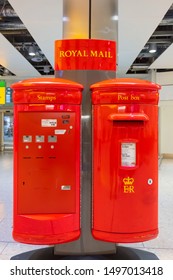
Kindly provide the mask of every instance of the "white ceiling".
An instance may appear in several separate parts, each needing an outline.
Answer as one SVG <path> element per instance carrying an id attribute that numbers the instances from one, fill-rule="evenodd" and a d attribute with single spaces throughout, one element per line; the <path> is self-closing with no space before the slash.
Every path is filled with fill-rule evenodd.
<path id="1" fill-rule="evenodd" d="M 151 66 L 148 68 L 153 69 L 169 69 L 173 68 L 173 45 L 172 43 L 159 58 L 155 60 Z"/>
<path id="2" fill-rule="evenodd" d="M 16 74 L 14 75 L 21 76 L 39 76 L 40 74 L 35 69 L 11 44 L 0 32 L 0 64 L 11 71 L 12 72 Z"/>
<path id="3" fill-rule="evenodd" d="M 148 40 L 173 2 L 172 0 L 166 0 L 162 1 L 154 0 L 119 0 L 118 5 L 118 15 L 119 19 L 118 24 L 117 60 L 118 61 L 117 76 L 124 76 L 126 72 Z M 32 0 L 28 1 L 18 0 L 8 0 L 33 37 L 52 65 L 54 67 L 54 41 L 58 39 L 63 39 L 63 0 Z M 28 77 L 40 75 L 6 39 L 0 34 L 0 63 L 16 75 Z M 150 69 L 165 68 L 173 68 L 173 46 L 171 45 L 150 67 Z"/>
<path id="4" fill-rule="evenodd" d="M 62 38 L 62 32 L 63 2 L 62 0 L 32 0 L 28 1 L 18 0 L 9 0 L 9 2 L 25 25 L 30 33 L 42 50 L 51 64 L 54 65 L 54 41 Z M 3 35 L 0 34 L 0 64 L 1 64 L 16 75 L 24 77 L 28 77 L 40 76 L 39 72 L 35 70 L 33 66 L 25 60 L 23 56 L 5 39 Z"/>
<path id="5" fill-rule="evenodd" d="M 120 0 L 118 5 L 119 7 L 118 37 L 118 75 L 123 76 L 129 68 L 152 34 L 173 2 L 172 0 L 166 0 L 162 1 L 154 0 L 130 0 L 128 1 L 124 0 Z M 161 59 L 163 55 L 165 56 L 164 61 L 170 61 L 170 55 L 173 54 L 173 47 L 172 52 L 167 55 L 163 54 L 157 59 L 158 64 Z M 157 69 L 157 61 L 156 64 L 149 67 L 152 69 Z M 173 69 L 173 59 L 171 65 Z M 166 68 L 167 66 L 163 67 Z"/>

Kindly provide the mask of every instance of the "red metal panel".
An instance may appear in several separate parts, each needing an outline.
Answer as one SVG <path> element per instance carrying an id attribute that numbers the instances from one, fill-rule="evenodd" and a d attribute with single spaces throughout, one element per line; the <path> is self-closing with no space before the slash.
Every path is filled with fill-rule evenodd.
<path id="1" fill-rule="evenodd" d="M 76 154 L 75 147 L 77 143 L 75 128 L 75 112 L 19 112 L 18 117 L 18 145 L 20 148 L 17 155 L 18 159 L 18 214 L 59 213 L 75 213 L 76 207 L 76 167 L 74 163 L 76 162 Z M 50 126 L 52 122 L 57 122 L 56 127 Z M 42 121 L 47 122 L 47 126 L 43 126 Z M 68 176 L 66 175 L 68 171 Z"/>
<path id="2" fill-rule="evenodd" d="M 15 101 L 14 112 L 14 206 L 13 232 L 13 236 L 16 241 L 33 244 L 56 244 L 70 241 L 79 238 L 80 234 L 80 120 L 81 110 L 80 105 L 75 105 L 68 104 L 66 96 L 64 95 L 64 104 L 59 104 L 58 99 L 58 95 L 63 100 L 60 89 L 53 84 L 51 94 L 56 91 L 57 100 L 46 100 L 43 104 L 33 103 L 29 103 L 30 96 L 37 95 L 39 90 L 44 97 L 50 90 L 50 83 L 48 89 L 40 90 L 41 85 L 32 88 L 32 82 L 30 81 L 28 86 L 21 88 L 19 83 L 14 85 L 14 97 Z M 79 84 L 79 90 L 76 83 L 76 96 L 78 96 L 77 104 L 80 104 L 82 87 Z M 20 93 L 20 101 L 15 98 L 18 93 L 18 85 Z M 70 89 L 67 90 L 70 96 Z M 28 100 L 28 105 L 25 101 Z M 71 96 L 69 98 L 71 103 Z"/>
<path id="3" fill-rule="evenodd" d="M 131 92 L 124 90 L 119 93 L 113 89 L 109 96 L 108 90 L 107 95 L 110 99 L 110 103 L 102 105 L 102 87 L 100 90 L 101 97 L 98 96 L 99 92 L 96 88 L 96 94 L 100 101 L 98 105 L 93 105 L 93 217 L 92 234 L 97 239 L 113 242 L 142 242 L 156 237 L 158 233 L 158 108 L 156 104 L 144 103 L 140 104 L 140 100 L 134 104 L 128 103 L 133 87 L 132 85 Z M 113 95 L 123 94 L 126 99 L 120 101 L 115 104 L 111 103 Z M 158 95 L 155 91 L 143 93 L 143 99 L 149 100 L 147 94 L 153 95 L 156 100 Z M 93 98 L 95 98 L 95 87 L 93 87 Z M 140 96 L 141 92 L 139 90 L 136 96 Z"/>

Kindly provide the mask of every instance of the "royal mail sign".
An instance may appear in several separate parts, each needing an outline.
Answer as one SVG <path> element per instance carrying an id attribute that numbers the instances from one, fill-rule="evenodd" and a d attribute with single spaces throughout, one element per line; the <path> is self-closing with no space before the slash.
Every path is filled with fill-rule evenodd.
<path id="1" fill-rule="evenodd" d="M 92 39 L 66 39 L 62 40 L 55 40 L 55 70 L 107 70 L 116 71 L 116 45 L 115 41 L 104 40 Z"/>

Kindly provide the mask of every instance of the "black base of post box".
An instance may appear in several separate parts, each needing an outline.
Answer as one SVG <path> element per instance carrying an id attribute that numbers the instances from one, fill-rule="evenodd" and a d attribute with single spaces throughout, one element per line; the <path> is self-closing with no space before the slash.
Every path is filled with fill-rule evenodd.
<path id="1" fill-rule="evenodd" d="M 116 248 L 116 253 L 114 254 L 105 254 L 77 255 L 55 255 L 54 252 L 54 248 L 52 247 L 47 248 L 43 248 L 26 252 L 16 255 L 11 258 L 11 260 L 158 260 L 158 258 L 155 254 L 150 252 L 128 247 L 118 246 Z"/>

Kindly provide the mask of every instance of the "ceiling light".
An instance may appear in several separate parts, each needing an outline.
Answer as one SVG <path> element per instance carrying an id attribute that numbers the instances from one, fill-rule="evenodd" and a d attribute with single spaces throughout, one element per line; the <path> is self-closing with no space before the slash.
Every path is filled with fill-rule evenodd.
<path id="1" fill-rule="evenodd" d="M 111 19 L 115 21 L 119 20 L 118 19 L 118 15 L 114 15 L 114 17 L 113 15 Z"/>
<path id="2" fill-rule="evenodd" d="M 9 70 L 5 68 L 3 73 L 5 77 L 6 76 L 10 74 Z"/>
<path id="3" fill-rule="evenodd" d="M 50 69 L 48 65 L 44 66 L 44 70 L 43 68 L 44 73 L 49 73 L 50 71 Z"/>
<path id="4" fill-rule="evenodd" d="M 149 52 L 151 53 L 155 53 L 157 51 L 157 47 L 155 43 L 151 43 L 149 47 Z"/>
<path id="5" fill-rule="evenodd" d="M 34 55 L 36 56 L 34 56 L 30 59 L 35 62 L 42 62 L 43 60 L 42 56 L 40 56 L 40 54 L 38 52 Z"/>
<path id="6" fill-rule="evenodd" d="M 30 45 L 29 50 L 28 52 L 30 56 L 35 56 L 36 52 L 35 54 L 35 50 L 33 46 L 31 46 Z"/>
<path id="7" fill-rule="evenodd" d="M 63 18 L 63 22 L 68 22 L 69 20 L 69 18 L 65 16 Z"/>
<path id="8" fill-rule="evenodd" d="M 144 69 L 148 69 L 149 65 L 145 65 L 143 64 L 135 65 L 136 64 L 132 65 L 132 70 L 136 70 L 137 69 L 139 70 L 142 69 L 140 70 Z"/>

